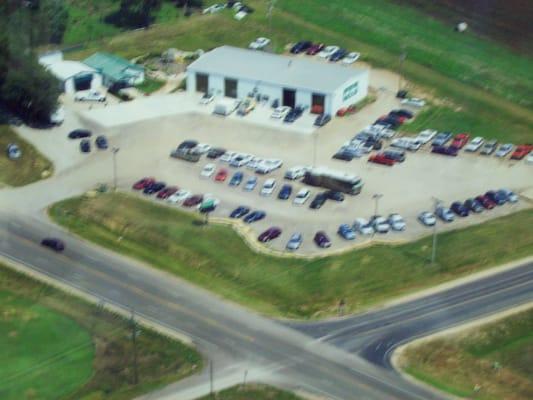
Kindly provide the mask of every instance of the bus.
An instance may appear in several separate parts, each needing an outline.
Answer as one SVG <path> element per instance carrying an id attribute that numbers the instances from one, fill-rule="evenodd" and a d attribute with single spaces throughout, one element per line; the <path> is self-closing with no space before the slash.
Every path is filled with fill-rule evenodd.
<path id="1" fill-rule="evenodd" d="M 308 185 L 321 187 L 336 191 L 343 192 L 352 195 L 356 195 L 360 193 L 363 185 L 361 178 L 356 175 L 353 175 L 325 168 L 313 168 L 305 173 L 303 182 Z"/>

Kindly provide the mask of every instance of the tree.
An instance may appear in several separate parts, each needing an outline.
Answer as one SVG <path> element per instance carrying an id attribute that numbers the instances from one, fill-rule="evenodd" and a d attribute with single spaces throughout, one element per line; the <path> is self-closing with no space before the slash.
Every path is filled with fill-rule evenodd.
<path id="1" fill-rule="evenodd" d="M 105 22 L 124 28 L 138 28 L 143 27 L 145 28 L 150 26 L 154 19 L 152 15 L 153 12 L 160 8 L 162 0 L 121 0 L 119 9 L 104 18 Z"/>

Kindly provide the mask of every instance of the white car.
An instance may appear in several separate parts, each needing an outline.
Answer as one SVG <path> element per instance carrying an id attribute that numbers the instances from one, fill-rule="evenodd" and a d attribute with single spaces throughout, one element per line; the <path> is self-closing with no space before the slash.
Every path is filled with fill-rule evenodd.
<path id="1" fill-rule="evenodd" d="M 102 102 L 106 101 L 106 96 L 100 92 L 96 91 L 85 91 L 81 92 L 77 92 L 74 97 L 75 101 L 89 101 Z"/>
<path id="2" fill-rule="evenodd" d="M 404 231 L 406 228 L 406 224 L 402 216 L 396 213 L 394 213 L 389 215 L 388 221 L 393 231 Z"/>
<path id="3" fill-rule="evenodd" d="M 233 159 L 233 158 L 237 156 L 237 152 L 227 151 L 218 159 L 222 162 L 230 163 Z"/>
<path id="4" fill-rule="evenodd" d="M 530 152 L 525 161 L 527 163 L 525 164 L 533 165 L 533 151 L 531 152 Z"/>
<path id="5" fill-rule="evenodd" d="M 409 106 L 418 107 L 424 107 L 426 103 L 425 100 L 424 100 L 417 98 L 409 98 L 407 99 L 403 99 L 401 102 L 401 104 Z"/>
<path id="6" fill-rule="evenodd" d="M 9 159 L 14 160 L 19 159 L 22 155 L 22 153 L 18 145 L 13 143 L 9 143 L 11 144 L 8 144 L 6 149 L 7 155 Z"/>
<path id="7" fill-rule="evenodd" d="M 303 188 L 297 193 L 293 201 L 294 204 L 301 205 L 305 203 L 310 197 L 311 193 L 309 189 L 307 189 Z"/>
<path id="8" fill-rule="evenodd" d="M 214 100 L 215 97 L 214 92 L 210 91 L 205 93 L 204 93 L 200 100 L 200 104 L 206 105 L 210 103 Z"/>
<path id="9" fill-rule="evenodd" d="M 358 231 L 360 234 L 365 235 L 371 235 L 374 233 L 374 229 L 372 225 L 369 222 L 369 221 L 363 218 L 356 218 L 353 225 L 354 230 Z"/>
<path id="10" fill-rule="evenodd" d="M 262 174 L 266 174 L 271 172 L 277 169 L 281 168 L 282 164 L 283 164 L 282 160 L 276 159 L 265 159 L 259 164 L 255 170 L 256 173 Z"/>
<path id="11" fill-rule="evenodd" d="M 65 116 L 65 111 L 63 106 L 60 106 L 51 114 L 49 119 L 51 124 L 56 125 L 60 125 L 64 122 Z"/>
<path id="12" fill-rule="evenodd" d="M 505 194 L 506 197 L 508 202 L 513 203 L 517 203 L 519 200 L 518 195 L 517 195 L 513 192 L 511 190 L 505 189 L 500 190 Z"/>
<path id="13" fill-rule="evenodd" d="M 203 177 L 208 178 L 212 176 L 214 173 L 216 169 L 216 168 L 215 164 L 209 163 L 204 166 L 200 174 L 202 178 Z"/>
<path id="14" fill-rule="evenodd" d="M 360 53 L 356 52 L 350 52 L 342 59 L 342 63 L 347 64 L 352 64 L 357 61 L 360 57 Z"/>
<path id="15" fill-rule="evenodd" d="M 291 111 L 291 107 L 287 106 L 280 106 L 275 109 L 271 115 L 271 118 L 278 119 L 282 119 Z"/>
<path id="16" fill-rule="evenodd" d="M 328 58 L 340 49 L 338 46 L 330 45 L 331 46 L 326 46 L 323 50 L 318 53 L 318 55 L 319 57 L 327 59 Z"/>
<path id="17" fill-rule="evenodd" d="M 211 14 L 216 13 L 222 11 L 225 7 L 225 5 L 223 4 L 214 4 L 204 9 L 202 13 L 205 14 Z"/>
<path id="18" fill-rule="evenodd" d="M 381 216 L 376 216 L 371 219 L 371 223 L 376 233 L 388 233 L 391 227 L 387 219 Z"/>
<path id="19" fill-rule="evenodd" d="M 502 144 L 499 148 L 495 153 L 495 156 L 501 158 L 502 158 L 506 156 L 512 151 L 513 147 L 513 145 L 509 143 L 505 143 L 507 144 Z"/>
<path id="20" fill-rule="evenodd" d="M 309 169 L 308 167 L 298 166 L 296 166 L 289 169 L 285 172 L 284 178 L 287 179 L 292 180 L 296 180 L 302 178 Z"/>
<path id="21" fill-rule="evenodd" d="M 248 164 L 254 157 L 253 155 L 245 154 L 238 154 L 234 156 L 230 162 L 230 166 L 235 167 L 242 167 Z"/>
<path id="22" fill-rule="evenodd" d="M 264 183 L 260 193 L 263 196 L 270 196 L 273 192 L 276 185 L 276 183 L 275 179 L 267 179 Z"/>
<path id="23" fill-rule="evenodd" d="M 249 44 L 249 48 L 255 50 L 261 50 L 267 47 L 270 43 L 270 39 L 263 37 L 259 37 Z"/>
<path id="24" fill-rule="evenodd" d="M 179 204 L 186 200 L 186 199 L 192 195 L 190 191 L 182 189 L 181 189 L 168 197 L 167 201 L 174 204 Z"/>
<path id="25" fill-rule="evenodd" d="M 433 226 L 437 223 L 436 218 L 434 214 L 430 212 L 426 211 L 424 211 L 418 215 L 418 219 L 423 225 L 428 226 Z"/>
<path id="26" fill-rule="evenodd" d="M 417 135 L 415 139 L 421 143 L 426 144 L 433 140 L 433 138 L 437 135 L 438 131 L 436 130 L 431 129 L 427 129 L 422 131 Z"/>
<path id="27" fill-rule="evenodd" d="M 198 143 L 190 152 L 193 154 L 204 154 L 208 152 L 211 148 L 211 146 L 207 144 L 203 143 Z"/>
<path id="28" fill-rule="evenodd" d="M 259 167 L 264 160 L 263 158 L 257 157 L 253 157 L 251 161 L 247 163 L 246 167 L 252 170 L 254 170 Z"/>
<path id="29" fill-rule="evenodd" d="M 391 145 L 393 147 L 409 150 L 413 151 L 417 151 L 421 147 L 421 143 L 415 138 L 403 137 L 401 138 L 397 138 L 392 140 Z"/>
<path id="30" fill-rule="evenodd" d="M 475 137 L 465 146 L 464 150 L 468 152 L 475 152 L 479 150 L 484 143 L 484 138 L 482 137 Z"/>

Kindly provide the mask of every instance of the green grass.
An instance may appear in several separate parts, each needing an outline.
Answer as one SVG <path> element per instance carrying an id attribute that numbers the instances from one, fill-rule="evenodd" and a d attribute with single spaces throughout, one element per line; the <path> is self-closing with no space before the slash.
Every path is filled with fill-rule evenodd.
<path id="1" fill-rule="evenodd" d="M 20 137 L 7 125 L 0 125 L 0 185 L 5 184 L 11 186 L 22 186 L 34 182 L 43 178 L 43 173 L 49 175 L 53 172 L 53 164 L 47 159 L 30 144 Z M 22 154 L 21 158 L 17 160 L 12 160 L 7 157 L 6 148 L 9 143 L 14 143 L 18 145 L 21 150 Z"/>
<path id="2" fill-rule="evenodd" d="M 76 45 L 88 41 L 92 41 L 113 36 L 121 32 L 120 29 L 104 22 L 102 18 L 118 8 L 118 3 L 111 0 L 93 0 L 89 2 L 81 0 L 69 0 L 66 2 L 69 16 L 63 40 L 64 45 Z"/>
<path id="3" fill-rule="evenodd" d="M 146 94 L 150 94 L 158 90 L 165 85 L 165 81 L 155 79 L 147 77 L 146 77 L 143 83 L 139 85 L 136 86 L 136 88 Z"/>
<path id="4" fill-rule="evenodd" d="M 378 245 L 335 256 L 306 260 L 268 256 L 253 252 L 230 227 L 218 225 L 198 226 L 197 216 L 124 194 L 105 194 L 93 198 L 83 197 L 69 199 L 56 204 L 50 210 L 50 215 L 56 222 L 87 239 L 175 274 L 237 302 L 271 315 L 301 318 L 315 318 L 335 314 L 340 300 L 345 299 L 347 313 L 357 311 L 383 300 L 442 282 L 507 261 L 530 255 L 533 251 L 533 210 L 524 211 L 465 229 L 439 234 L 438 267 L 431 267 L 427 264 L 431 254 L 431 237 L 396 246 Z"/>
<path id="5" fill-rule="evenodd" d="M 196 351 L 178 342 L 169 339 L 148 329 L 138 328 L 137 348 L 138 354 L 139 383 L 133 385 L 131 323 L 120 317 L 62 292 L 40 283 L 0 265 L 0 398 L 7 400 L 40 399 L 89 400 L 127 400 L 180 379 L 200 369 L 202 365 L 202 359 Z"/>
<path id="6" fill-rule="evenodd" d="M 213 396 L 208 395 L 197 400 L 273 400 L 298 400 L 301 398 L 290 393 L 266 386 L 253 384 L 253 385 L 240 386 L 231 388 L 217 393 Z"/>
<path id="7" fill-rule="evenodd" d="M 477 383 L 482 389 L 475 395 L 476 399 L 490 399 L 529 400 L 533 394 L 533 383 L 530 378 L 533 374 L 533 308 L 494 322 L 460 333 L 417 345 L 408 348 L 400 361 L 406 371 L 417 378 L 443 390 L 462 397 L 473 396 L 473 388 Z"/>

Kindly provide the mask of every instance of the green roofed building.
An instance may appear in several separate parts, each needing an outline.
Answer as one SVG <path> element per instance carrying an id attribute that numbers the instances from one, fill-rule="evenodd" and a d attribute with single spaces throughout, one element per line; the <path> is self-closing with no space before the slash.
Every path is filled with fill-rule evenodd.
<path id="1" fill-rule="evenodd" d="M 145 75 L 144 67 L 134 64 L 123 58 L 107 53 L 99 52 L 92 55 L 82 62 L 88 66 L 99 72 L 103 77 L 103 82 L 105 86 L 109 87 L 114 84 L 123 84 L 128 86 L 132 86 L 144 83 Z"/>

